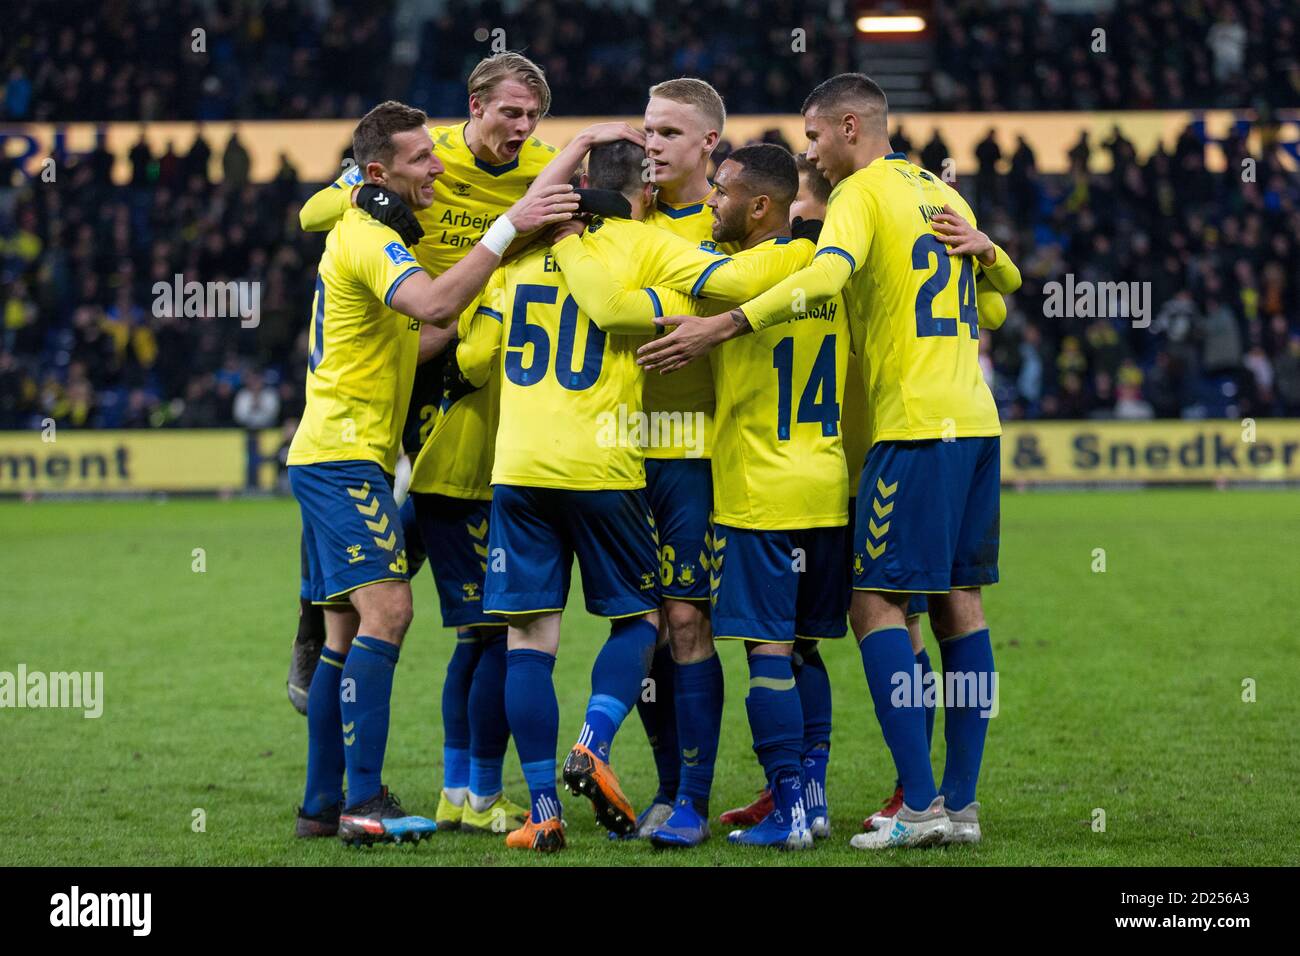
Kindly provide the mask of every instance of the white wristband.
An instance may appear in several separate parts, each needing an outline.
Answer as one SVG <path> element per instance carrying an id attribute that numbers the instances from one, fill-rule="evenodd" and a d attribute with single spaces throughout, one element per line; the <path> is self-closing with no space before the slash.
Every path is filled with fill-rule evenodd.
<path id="1" fill-rule="evenodd" d="M 506 250 L 517 235 L 517 230 L 506 214 L 501 214 L 483 236 L 479 242 L 500 257 L 504 256 Z"/>

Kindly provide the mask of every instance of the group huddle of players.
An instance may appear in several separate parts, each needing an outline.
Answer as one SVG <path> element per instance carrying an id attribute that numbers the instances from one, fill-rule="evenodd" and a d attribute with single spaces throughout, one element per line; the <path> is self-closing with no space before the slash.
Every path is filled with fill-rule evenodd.
<path id="1" fill-rule="evenodd" d="M 723 711 L 723 676 L 714 641 L 743 640 L 751 676 L 745 706 L 766 785 L 756 803 L 721 815 L 734 843 L 800 850 L 831 834 L 825 782 L 831 741 L 831 690 L 818 645 L 852 631 L 859 643 L 871 699 L 898 772 L 895 793 L 850 842 L 860 849 L 979 841 L 976 789 L 989 713 L 980 699 L 944 694 L 946 766 L 937 786 L 929 757 L 936 695 L 897 692 L 900 681 L 984 688 L 996 679 L 979 588 L 997 581 L 1000 420 L 978 363 L 979 327 L 996 328 L 1020 279 L 1014 263 L 980 231 L 958 192 L 889 147 L 885 94 L 863 74 L 841 74 L 817 86 L 804 104 L 806 155 L 766 143 L 738 148 L 709 175 L 726 110 L 709 83 L 686 77 L 651 86 L 642 131 L 620 122 L 592 125 L 560 151 L 533 136 L 551 98 L 541 69 L 518 53 L 486 58 L 469 76 L 469 121 L 431 129 L 423 112 L 390 100 L 368 112 L 354 131 L 354 167 L 303 205 L 302 228 L 329 231 L 313 298 L 305 411 L 288 456 L 290 484 L 302 510 L 302 615 L 289 682 L 290 699 L 308 715 L 307 785 L 295 832 L 357 844 L 418 840 L 440 828 L 505 833 L 506 846 L 551 852 L 566 845 L 557 775 L 612 835 L 689 848 L 710 838 L 709 805 Z M 408 814 L 381 781 L 393 674 L 412 614 L 409 580 L 427 559 L 437 586 L 444 626 L 457 629 L 443 692 L 444 779 L 435 819 Z M 575 556 L 588 611 L 611 622 L 594 664 L 585 721 L 560 769 L 558 705 L 552 677 Z M 610 765 L 614 735 L 635 706 L 654 753 L 660 788 L 638 814 Z M 512 735 L 530 795 L 526 808 L 505 797 L 501 768 Z M 918 625 L 927 602 L 943 674 L 932 671 Z M 408 499 L 394 486 L 404 449 L 411 458 Z"/>

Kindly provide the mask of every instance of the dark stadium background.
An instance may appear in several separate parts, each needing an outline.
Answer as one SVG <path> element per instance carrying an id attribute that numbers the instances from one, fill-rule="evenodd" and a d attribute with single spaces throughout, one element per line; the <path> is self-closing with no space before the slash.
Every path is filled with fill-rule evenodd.
<path id="1" fill-rule="evenodd" d="M 983 341 L 984 365 L 1004 419 L 1238 418 L 1300 415 L 1300 212 L 1294 108 L 1300 107 L 1300 43 L 1290 2 L 1109 2 L 908 4 L 931 19 L 921 35 L 868 37 L 855 29 L 853 3 L 649 2 L 616 5 L 378 2 L 17 3 L 6 12 L 0 58 L 0 135 L 5 143 L 0 212 L 0 429 L 33 429 L 50 420 L 71 429 L 274 428 L 289 436 L 302 408 L 307 318 L 321 236 L 299 232 L 295 211 L 321 183 L 240 135 L 215 137 L 193 122 L 282 120 L 281 138 L 294 138 L 295 124 L 353 119 L 383 97 L 402 97 L 440 118 L 464 113 L 464 77 L 500 27 L 545 68 L 554 91 L 554 114 L 637 116 L 650 77 L 698 73 L 717 84 L 733 114 L 795 114 L 808 88 L 834 71 L 863 70 L 883 81 L 896 114 L 894 145 L 937 172 L 949 154 L 941 128 L 932 132 L 926 113 L 996 111 L 998 122 L 956 173 L 987 231 L 1007 248 L 1026 276 L 1005 328 Z M 235 320 L 154 317 L 152 283 L 179 273 L 188 281 L 257 280 L 262 294 L 260 327 L 243 331 Z M 1151 282 L 1153 305 L 1149 329 L 1114 318 L 1045 318 L 1042 286 L 1069 273 L 1092 281 Z M 1019 134 L 1049 111 L 1078 111 L 1066 168 L 1048 172 Z M 1134 149 L 1132 128 L 1161 110 L 1194 117 L 1203 109 L 1231 109 L 1235 123 L 1224 132 L 1182 122 L 1156 149 Z M 138 141 L 133 124 L 176 121 L 161 149 Z M 1080 139 L 1085 120 L 1114 109 L 1109 136 Z M 127 124 L 116 156 L 95 140 L 110 125 Z M 1108 33 L 1113 49 L 1093 54 L 1089 41 L 1098 25 Z M 193 53 L 193 26 L 206 30 L 206 53 Z M 792 24 L 806 31 L 804 51 L 792 52 Z M 55 182 L 39 178 L 46 154 L 55 160 Z M 1257 161 L 1252 182 L 1235 173 L 1246 158 Z M 718 157 L 744 141 L 727 134 Z M 774 129 L 762 137 L 803 147 Z M 334 136 L 333 168 L 347 139 Z M 249 176 L 258 161 L 274 174 Z"/>

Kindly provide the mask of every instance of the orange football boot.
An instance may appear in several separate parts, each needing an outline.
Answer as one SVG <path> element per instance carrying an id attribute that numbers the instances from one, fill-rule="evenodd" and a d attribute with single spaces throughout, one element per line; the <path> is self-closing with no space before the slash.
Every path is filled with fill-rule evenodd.
<path id="1" fill-rule="evenodd" d="M 622 791 L 616 776 L 608 764 L 598 758 L 588 747 L 580 743 L 575 744 L 565 761 L 562 771 L 562 777 L 567 788 L 574 794 L 585 796 L 592 802 L 597 822 L 610 832 L 622 836 L 630 835 L 636 831 L 636 813 Z"/>
<path id="2" fill-rule="evenodd" d="M 562 821 L 557 817 L 551 817 L 539 824 L 535 824 L 530 813 L 526 818 L 523 826 L 507 834 L 505 843 L 508 848 L 531 850 L 542 852 L 555 852 L 565 848 L 566 844 Z"/>

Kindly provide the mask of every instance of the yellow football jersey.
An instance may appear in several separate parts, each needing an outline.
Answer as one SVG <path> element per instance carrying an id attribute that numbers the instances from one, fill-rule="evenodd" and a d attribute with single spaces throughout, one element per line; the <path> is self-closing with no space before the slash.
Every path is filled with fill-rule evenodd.
<path id="1" fill-rule="evenodd" d="M 551 248 L 557 261 L 563 269 L 572 292 L 586 312 L 604 322 L 616 320 L 638 330 L 654 318 L 678 313 L 665 309 L 653 288 L 660 285 L 691 296 L 738 302 L 746 301 L 798 269 L 815 247 L 807 239 L 796 239 L 784 244 L 767 243 L 730 255 L 723 255 L 640 221 L 597 218 L 582 236 L 567 236 Z"/>
<path id="2" fill-rule="evenodd" d="M 855 327 L 854 340 L 864 343 L 860 354 L 866 386 L 872 442 L 998 435 L 1001 431 L 996 406 L 978 365 L 977 264 L 972 256 L 950 257 L 929 222 L 947 203 L 973 224 L 976 218 L 959 193 L 896 152 L 880 158 L 840 182 L 831 194 L 814 264 L 743 306 L 752 326 L 758 330 L 791 318 L 791 294 L 803 288 L 809 308 L 841 291 Z"/>
<path id="3" fill-rule="evenodd" d="M 636 349 L 654 333 L 648 318 L 627 327 L 613 321 L 603 328 L 581 311 L 550 248 L 535 245 L 497 270 L 484 293 L 471 327 L 471 336 L 457 348 L 462 371 L 471 382 L 482 376 L 483 362 L 497 360 L 500 383 L 499 418 L 491 483 L 582 490 L 642 488 L 645 482 L 640 433 L 645 426 L 642 414 L 643 371 L 635 362 Z M 622 334 L 630 327 L 641 334 Z"/>
<path id="4" fill-rule="evenodd" d="M 360 210 L 350 209 L 328 236 L 319 266 L 310 328 L 305 410 L 289 451 L 288 465 L 350 460 L 374 461 L 390 474 L 394 472 L 418 358 L 419 322 L 391 310 L 389 303 L 401 282 L 421 269 L 393 231 Z"/>
<path id="5" fill-rule="evenodd" d="M 463 499 L 490 500 L 493 453 L 497 428 L 500 393 L 500 380 L 494 360 L 499 334 L 499 321 L 480 308 L 483 299 L 481 295 L 458 319 L 457 360 L 463 375 L 476 388 L 451 403 L 444 401 L 433 424 L 432 432 L 422 446 L 413 466 L 410 487 L 413 492 L 439 494 Z"/>
<path id="6" fill-rule="evenodd" d="M 839 526 L 847 523 L 848 486 L 840 423 L 851 348 L 848 315 L 838 295 L 799 319 L 726 342 L 710 354 L 711 376 L 717 398 L 712 464 L 714 521 L 730 526 L 763 530 L 780 530 Z M 716 300 L 694 300 L 668 289 L 655 289 L 665 311 L 709 315 L 728 311 L 735 303 Z M 811 243 L 786 238 L 761 243 L 753 249 L 789 248 L 785 275 L 804 267 L 812 258 Z"/>
<path id="7" fill-rule="evenodd" d="M 652 414 L 656 412 L 689 414 L 699 412 L 704 414 L 705 434 L 703 457 L 709 457 L 715 402 L 712 379 L 705 363 L 695 363 L 670 376 L 651 375 L 646 378 L 644 402 L 646 412 Z M 703 243 L 712 248 L 712 213 L 704 200 L 688 204 L 671 204 L 660 200 L 644 221 L 694 243 Z M 685 457 L 687 448 L 670 446 L 646 448 L 646 457 L 668 459 Z"/>
<path id="8" fill-rule="evenodd" d="M 429 128 L 434 151 L 446 170 L 434 182 L 434 201 L 430 207 L 415 212 L 425 234 L 412 251 L 421 265 L 433 275 L 438 275 L 460 260 L 479 240 L 497 218 L 523 197 L 529 186 L 554 157 L 557 149 L 534 136 L 526 141 L 513 161 L 495 167 L 478 159 L 465 142 L 465 123 Z M 306 231 L 328 230 L 350 206 L 351 188 L 362 183 L 361 167 L 353 166 L 333 184 L 312 195 L 300 212 L 300 223 Z"/>

